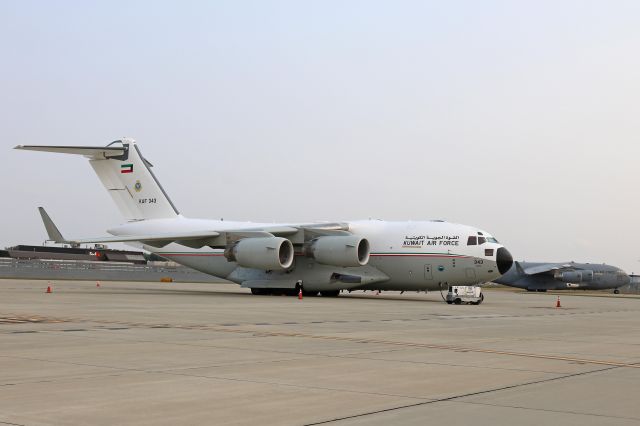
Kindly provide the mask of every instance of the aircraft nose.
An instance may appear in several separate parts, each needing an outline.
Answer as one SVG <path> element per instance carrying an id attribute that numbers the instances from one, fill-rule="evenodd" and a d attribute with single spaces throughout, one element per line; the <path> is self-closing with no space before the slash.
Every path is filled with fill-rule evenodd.
<path id="1" fill-rule="evenodd" d="M 507 249 L 502 247 L 497 250 L 496 259 L 498 270 L 501 275 L 505 274 L 511 267 L 513 263 L 513 259 L 511 255 Z"/>

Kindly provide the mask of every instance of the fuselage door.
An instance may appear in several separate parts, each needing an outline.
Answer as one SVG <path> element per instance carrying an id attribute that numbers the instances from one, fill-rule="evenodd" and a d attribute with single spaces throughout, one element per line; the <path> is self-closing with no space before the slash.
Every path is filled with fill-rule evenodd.
<path id="1" fill-rule="evenodd" d="M 466 278 L 470 280 L 475 281 L 476 279 L 476 273 L 475 269 L 471 268 L 466 268 Z"/>
<path id="2" fill-rule="evenodd" d="M 425 280 L 433 280 L 432 265 L 429 264 L 424 266 L 424 274 Z"/>

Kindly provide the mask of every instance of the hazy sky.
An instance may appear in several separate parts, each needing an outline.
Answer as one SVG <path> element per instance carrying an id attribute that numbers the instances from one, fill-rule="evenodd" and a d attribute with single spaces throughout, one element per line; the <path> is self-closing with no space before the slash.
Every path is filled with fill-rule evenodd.
<path id="1" fill-rule="evenodd" d="M 519 260 L 607 262 L 640 273 L 639 225 L 640 141 L 640 1 L 238 1 L 216 2 L 102 1 L 0 1 L 0 101 L 2 213 L 0 246 L 42 242 L 46 235 L 35 207 L 43 204 L 65 234 L 72 237 L 105 235 L 105 229 L 123 220 L 84 158 L 11 150 L 17 144 L 104 145 L 123 136 L 134 137 L 178 209 L 186 216 L 262 221 L 297 221 L 377 218 L 392 220 L 441 219 L 478 226 L 494 234 Z"/>

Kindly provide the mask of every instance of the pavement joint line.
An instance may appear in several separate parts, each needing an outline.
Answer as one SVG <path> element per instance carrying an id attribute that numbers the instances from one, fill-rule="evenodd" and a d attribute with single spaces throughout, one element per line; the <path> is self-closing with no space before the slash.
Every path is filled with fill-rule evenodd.
<path id="1" fill-rule="evenodd" d="M 632 420 L 639 421 L 640 417 L 630 417 L 592 413 L 583 412 L 568 410 L 557 410 L 542 408 L 519 406 L 503 404 L 493 404 L 480 402 L 468 401 L 459 401 L 455 400 L 449 402 L 456 404 L 467 404 L 476 405 L 519 409 L 535 411 L 558 413 L 588 416 L 597 417 L 612 418 L 624 420 Z"/>
<path id="2" fill-rule="evenodd" d="M 530 353 L 504 350 L 488 349 L 424 343 L 383 340 L 351 337 L 345 336 L 333 336 L 309 334 L 279 331 L 259 331 L 248 329 L 241 329 L 215 325 L 211 326 L 203 325 L 186 326 L 182 325 L 175 325 L 171 328 L 196 329 L 228 333 L 253 334 L 254 336 L 269 337 L 293 337 L 367 343 L 371 343 L 411 347 L 415 347 L 463 352 L 484 353 L 498 355 L 512 356 L 575 362 L 587 364 L 604 365 L 619 367 L 634 368 L 640 368 L 640 365 L 609 360 L 602 360 L 570 357 L 555 355 Z M 125 324 L 133 327 L 152 328 L 160 324 L 164 329 L 166 324 L 128 323 L 121 321 L 95 321 L 88 319 L 79 319 L 75 318 L 73 322 L 92 322 Z"/>
<path id="3" fill-rule="evenodd" d="M 410 408 L 443 402 L 449 402 L 468 397 L 487 394 L 533 385 L 555 381 L 616 369 L 621 367 L 612 366 L 596 370 L 589 371 L 570 374 L 551 378 L 536 380 L 528 382 L 479 391 L 421 402 L 394 407 L 362 413 L 316 422 L 307 423 L 303 426 L 313 426 L 338 422 L 340 421 L 363 417 Z"/>
<path id="4" fill-rule="evenodd" d="M 27 426 L 24 424 L 10 422 L 0 421 L 0 424 L 4 425 L 15 426 Z"/>
<path id="5" fill-rule="evenodd" d="M 343 336 L 334 336 L 312 335 L 297 333 L 273 332 L 262 332 L 261 334 L 268 336 L 299 337 L 343 341 L 369 343 L 373 343 L 423 348 L 449 350 L 461 352 L 486 353 L 491 354 L 525 357 L 575 362 L 588 364 L 605 365 L 619 367 L 640 368 L 640 365 L 606 360 L 600 360 L 559 356 L 555 355 L 530 353 L 511 351 L 486 349 L 434 344 L 371 339 L 354 338 Z"/>
<path id="6" fill-rule="evenodd" d="M 88 374 L 84 374 L 80 376 L 72 376 L 53 378 L 49 379 L 35 380 L 29 380 L 20 382 L 0 384 L 0 387 L 4 387 L 26 385 L 48 383 L 60 383 L 68 381 L 73 381 L 81 379 L 103 378 L 108 377 L 119 377 L 130 373 L 128 372 L 119 372 L 117 373 L 94 374 L 92 375 Z"/>
<path id="7" fill-rule="evenodd" d="M 337 355 L 286 351 L 263 350 L 251 349 L 251 352 L 258 352 L 276 353 L 305 356 L 316 357 L 363 360 L 370 361 L 387 362 L 442 366 L 472 368 L 507 371 L 529 372 L 555 375 L 560 374 L 569 374 L 555 371 L 537 370 L 530 369 L 512 368 L 497 367 L 454 363 L 448 363 L 428 361 L 394 360 L 387 360 L 379 358 L 373 358 L 359 355 L 369 355 L 381 353 L 391 353 L 406 350 L 412 348 L 402 348 L 398 349 L 392 349 L 367 352 L 357 352 Z M 236 347 L 232 346 L 206 345 L 206 347 L 244 351 L 249 350 L 246 348 Z M 214 368 L 239 365 L 237 364 L 223 364 L 225 365 L 211 366 Z M 199 347 L 201 345 L 192 345 Z"/>
<path id="8" fill-rule="evenodd" d="M 238 378 L 221 376 L 199 375 L 176 372 L 158 372 L 162 374 L 209 379 L 238 382 L 262 384 L 280 386 L 312 390 L 317 390 L 335 392 L 355 393 L 355 394 L 391 397 L 395 397 L 422 401 L 426 402 L 431 401 L 431 399 L 422 397 L 407 395 L 387 393 L 377 392 L 369 392 L 350 389 L 319 386 L 297 384 L 291 383 L 277 382 L 265 380 L 255 380 Z M 154 371 L 149 372 L 154 374 Z"/>
<path id="9" fill-rule="evenodd" d="M 211 368 L 222 368 L 242 366 L 247 365 L 251 365 L 274 364 L 284 362 L 299 362 L 303 356 L 302 353 L 299 357 L 259 361 L 232 362 L 223 364 L 204 365 L 200 366 L 186 367 L 179 367 L 163 369 L 151 370 L 152 372 L 165 373 L 169 373 L 200 369 Z"/>
<path id="10" fill-rule="evenodd" d="M 292 351 L 279 351 L 273 350 L 251 349 L 254 352 L 259 352 L 276 353 L 319 357 L 351 359 L 377 361 L 388 361 L 383 359 L 377 358 L 364 357 L 359 355 L 365 355 L 381 353 L 388 353 L 414 349 L 417 348 L 409 348 L 404 347 L 384 350 L 370 351 L 363 351 L 337 355 L 335 354 L 327 354 L 311 353 Z M 402 363 L 430 365 L 437 365 L 457 367 L 479 368 L 486 369 L 511 371 L 530 372 L 549 374 L 567 374 L 553 371 L 511 368 L 484 366 L 454 363 L 450 363 L 403 360 L 393 360 L 393 362 Z M 165 344 L 216 348 L 221 349 L 229 349 L 243 351 L 249 350 L 247 348 L 225 345 L 199 345 L 171 342 L 161 342 Z M 147 342 L 159 343 L 156 341 L 152 340 Z"/>
<path id="11" fill-rule="evenodd" d="M 45 362 L 55 364 L 62 364 L 80 366 L 87 366 L 97 368 L 102 368 L 116 371 L 166 375 L 227 381 L 246 383 L 250 383 L 279 386 L 301 389 L 307 389 L 336 392 L 352 393 L 356 394 L 395 397 L 424 401 L 429 400 L 428 398 L 397 394 L 393 394 L 377 392 L 369 392 L 350 389 L 336 388 L 317 386 L 304 385 L 264 380 L 253 380 L 240 378 L 199 374 L 190 374 L 182 372 L 177 372 L 137 368 L 118 367 L 66 361 L 41 359 L 37 358 L 0 355 L 0 358 L 7 358 Z M 86 377 L 78 377 L 73 380 L 82 380 Z"/>
<path id="12" fill-rule="evenodd" d="M 419 349 L 423 349 L 420 347 L 401 347 L 401 348 L 373 351 L 364 351 L 337 355 L 324 353 L 312 353 L 293 351 L 285 351 L 254 349 L 249 350 L 252 352 L 261 352 L 314 357 L 336 358 L 341 359 L 353 359 L 373 361 L 387 361 L 379 358 L 364 357 L 359 355 L 396 352 L 404 350 Z M 563 372 L 541 370 L 484 366 L 454 363 L 433 362 L 404 360 L 394 360 L 392 362 L 427 365 L 436 365 L 457 367 L 476 368 L 509 371 L 530 372 L 548 374 L 568 374 Z M 134 340 L 126 339 L 121 339 L 122 341 L 130 344 L 149 343 L 160 343 L 166 345 L 208 348 L 225 349 L 229 349 L 241 351 L 246 351 L 250 349 L 236 346 L 222 345 L 208 345 L 178 342 L 169 342 L 160 340 L 138 339 Z M 61 330 L 45 330 L 41 331 L 34 331 L 34 333 L 43 333 L 58 332 Z M 98 331 L 111 330 L 107 328 L 95 328 L 87 331 Z M 236 364 L 222 364 L 218 367 L 223 367 Z M 84 338 L 94 338 L 85 334 Z M 585 365 L 585 363 L 576 362 L 576 364 Z M 115 329 L 120 331 L 120 328 Z"/>
<path id="13" fill-rule="evenodd" d="M 379 322 L 391 322 L 445 320 L 474 319 L 494 319 L 517 318 L 526 318 L 552 316 L 564 316 L 601 314 L 637 312 L 637 309 L 621 309 L 594 311 L 568 312 L 566 307 L 564 312 L 557 312 L 555 307 L 529 307 L 532 309 L 542 309 L 549 310 L 549 313 L 534 315 L 485 315 L 481 314 L 469 315 L 443 314 L 429 314 L 429 317 L 425 317 L 413 319 L 380 319 Z M 8 314 L 0 314 L 0 325 L 8 317 L 13 317 L 13 321 L 7 324 L 15 323 L 17 319 L 21 322 L 46 323 L 71 322 L 84 322 L 89 321 L 97 323 L 122 324 L 133 324 L 125 321 L 105 320 L 88 320 L 85 318 L 63 317 L 55 318 L 30 315 L 25 320 L 24 315 Z M 317 321 L 299 322 L 300 325 L 309 324 L 332 324 L 355 323 L 361 322 L 361 320 L 331 320 L 329 321 Z M 291 324 L 290 322 L 272 323 L 261 322 L 262 323 L 248 323 L 245 325 L 284 325 Z M 148 324 L 139 323 L 140 326 L 148 326 Z M 371 322 L 371 320 L 365 320 Z"/>

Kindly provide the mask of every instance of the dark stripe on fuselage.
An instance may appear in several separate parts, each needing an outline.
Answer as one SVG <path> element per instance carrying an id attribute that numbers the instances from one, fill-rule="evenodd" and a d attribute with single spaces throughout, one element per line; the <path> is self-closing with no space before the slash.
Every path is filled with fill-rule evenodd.
<path id="1" fill-rule="evenodd" d="M 452 254 L 446 254 L 424 253 L 371 253 L 370 256 L 379 257 L 431 257 L 454 258 L 472 258 L 475 256 L 471 256 Z M 224 253 L 200 253 L 196 252 L 192 253 L 186 252 L 154 252 L 159 255 L 170 256 L 224 256 Z M 296 253 L 295 256 L 304 256 L 304 253 Z"/>

